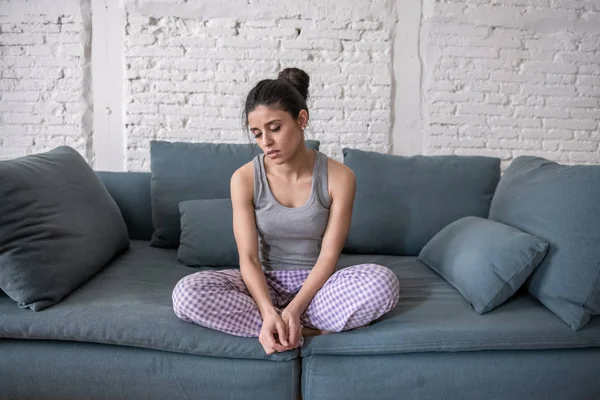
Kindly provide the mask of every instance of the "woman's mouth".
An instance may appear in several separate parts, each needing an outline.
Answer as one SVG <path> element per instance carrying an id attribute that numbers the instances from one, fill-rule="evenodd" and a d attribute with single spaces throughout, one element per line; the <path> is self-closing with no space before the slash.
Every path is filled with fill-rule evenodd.
<path id="1" fill-rule="evenodd" d="M 272 158 L 274 158 L 278 155 L 279 151 L 277 150 L 271 150 L 267 152 L 267 155 Z"/>

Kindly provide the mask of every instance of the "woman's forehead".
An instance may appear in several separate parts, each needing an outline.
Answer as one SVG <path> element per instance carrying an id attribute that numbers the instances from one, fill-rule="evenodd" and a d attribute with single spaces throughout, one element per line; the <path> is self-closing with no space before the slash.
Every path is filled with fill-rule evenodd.
<path id="1" fill-rule="evenodd" d="M 290 117 L 289 113 L 277 107 L 260 105 L 248 114 L 248 121 L 250 125 L 262 125 L 267 123 L 273 120 L 280 120 L 289 119 Z"/>

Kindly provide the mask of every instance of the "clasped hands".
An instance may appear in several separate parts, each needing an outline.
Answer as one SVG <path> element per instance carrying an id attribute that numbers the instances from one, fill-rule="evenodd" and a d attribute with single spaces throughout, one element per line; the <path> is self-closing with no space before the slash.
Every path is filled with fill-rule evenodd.
<path id="1" fill-rule="evenodd" d="M 263 324 L 259 336 L 259 341 L 267 354 L 286 351 L 299 347 L 302 337 L 302 326 L 300 322 L 300 313 L 285 308 L 280 315 L 275 308 L 263 317 Z"/>

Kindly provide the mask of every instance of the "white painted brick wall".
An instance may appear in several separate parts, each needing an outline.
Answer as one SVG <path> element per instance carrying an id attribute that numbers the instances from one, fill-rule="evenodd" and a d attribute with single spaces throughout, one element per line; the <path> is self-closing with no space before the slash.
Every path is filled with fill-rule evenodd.
<path id="1" fill-rule="evenodd" d="M 49 2 L 42 10 L 37 10 L 28 5 L 21 6 L 16 2 L 2 1 L 0 5 L 0 160 L 46 151 L 61 145 L 70 145 L 89 160 L 90 130 L 85 128 L 84 119 L 89 113 L 84 94 L 85 39 L 86 35 L 77 0 L 53 4 L 63 10 L 59 13 Z"/>
<path id="2" fill-rule="evenodd" d="M 308 0 L 274 2 L 267 0 L 217 2 L 206 0 L 99 0 L 100 4 L 77 0 L 0 0 L 0 159 L 40 152 L 65 143 L 78 149 L 93 166 L 99 153 L 104 165 L 133 170 L 149 170 L 149 139 L 247 143 L 248 138 L 241 128 L 241 111 L 245 95 L 258 80 L 276 75 L 283 67 L 298 66 L 311 74 L 311 119 L 308 136 L 321 141 L 323 151 L 340 160 L 343 146 L 406 154 L 478 154 L 502 157 L 504 167 L 519 154 L 535 154 L 566 163 L 600 163 L 600 1 L 591 0 L 420 0 L 417 9 L 421 24 L 405 42 L 414 44 L 418 69 L 396 67 L 408 61 L 394 53 L 407 4 L 400 0 L 346 1 Z M 90 34 L 105 35 L 102 46 L 114 46 L 112 52 L 97 48 L 96 58 L 91 57 Z M 108 37 L 116 12 L 126 23 Z M 124 58 L 112 57 L 102 64 L 102 54 L 121 54 Z M 99 71 L 112 71 L 99 80 Z M 90 4 L 98 11 L 92 20 Z M 100 16 L 106 6 L 113 11 Z M 405 94 L 407 80 L 413 84 Z"/>
<path id="3" fill-rule="evenodd" d="M 427 0 L 424 9 L 422 31 L 424 40 L 423 51 L 423 84 L 424 154 L 470 154 L 502 157 L 504 168 L 514 157 L 525 154 L 537 155 L 565 163 L 599 164 L 600 158 L 600 2 L 593 0 L 586 1 L 540 0 L 443 0 L 439 1 Z"/>
<path id="4" fill-rule="evenodd" d="M 249 137 L 242 129 L 241 113 L 246 95 L 255 83 L 264 78 L 275 78 L 281 69 L 292 66 L 304 69 L 311 77 L 309 106 L 311 118 L 307 136 L 321 141 L 322 151 L 338 159 L 342 158 L 341 151 L 344 146 L 387 152 L 391 151 L 390 128 L 392 109 L 391 48 L 391 25 L 376 19 L 347 20 L 299 19 L 283 14 L 269 20 L 214 19 L 204 20 L 171 16 L 155 17 L 133 13 L 127 15 L 125 43 L 126 71 L 126 108 L 127 165 L 130 170 L 147 170 L 149 166 L 149 139 L 243 143 L 248 143 Z"/>

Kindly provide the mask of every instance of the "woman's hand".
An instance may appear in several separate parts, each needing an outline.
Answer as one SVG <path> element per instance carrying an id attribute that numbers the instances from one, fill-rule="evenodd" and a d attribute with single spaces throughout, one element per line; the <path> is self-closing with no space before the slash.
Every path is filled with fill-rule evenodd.
<path id="1" fill-rule="evenodd" d="M 282 352 L 290 349 L 288 340 L 287 325 L 277 311 L 275 310 L 268 313 L 263 319 L 263 324 L 259 336 L 259 341 L 267 354 L 271 354 L 275 352 Z"/>
<path id="2" fill-rule="evenodd" d="M 288 334 L 289 347 L 287 348 L 291 349 L 299 347 L 302 336 L 302 326 L 300 322 L 300 314 L 287 308 L 282 311 L 281 317 L 286 326 Z"/>

